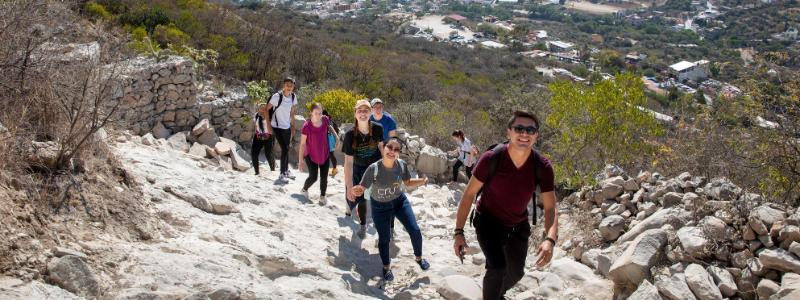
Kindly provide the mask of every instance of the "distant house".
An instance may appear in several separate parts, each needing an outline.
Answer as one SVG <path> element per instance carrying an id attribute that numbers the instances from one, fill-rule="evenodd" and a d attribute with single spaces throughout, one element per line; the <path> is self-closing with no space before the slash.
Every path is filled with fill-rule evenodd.
<path id="1" fill-rule="evenodd" d="M 463 16 L 456 14 L 450 14 L 444 19 L 447 21 L 453 22 L 458 24 L 462 24 L 463 22 L 467 20 L 467 18 Z"/>
<path id="2" fill-rule="evenodd" d="M 604 39 L 602 35 L 596 34 L 592 34 L 591 37 L 591 42 L 595 44 L 602 44 L 604 41 Z"/>
<path id="3" fill-rule="evenodd" d="M 669 67 L 669 71 L 679 82 L 683 82 L 690 81 L 698 82 L 704 79 L 708 78 L 708 61 L 704 60 L 694 62 L 682 61 L 672 65 Z"/>
<path id="4" fill-rule="evenodd" d="M 631 52 L 626 55 L 625 58 L 626 63 L 632 65 L 639 65 L 647 56 L 648 55 L 637 53 L 639 52 Z"/>
<path id="5" fill-rule="evenodd" d="M 548 49 L 552 52 L 566 52 L 574 49 L 574 44 L 566 42 L 558 41 L 549 41 L 548 44 Z"/>
<path id="6" fill-rule="evenodd" d="M 519 3 L 518 2 L 518 0 L 497 0 L 498 3 L 513 4 Z"/>
<path id="7" fill-rule="evenodd" d="M 798 29 L 793 27 L 792 27 L 783 33 L 783 39 L 787 41 L 793 41 L 798 40 Z"/>

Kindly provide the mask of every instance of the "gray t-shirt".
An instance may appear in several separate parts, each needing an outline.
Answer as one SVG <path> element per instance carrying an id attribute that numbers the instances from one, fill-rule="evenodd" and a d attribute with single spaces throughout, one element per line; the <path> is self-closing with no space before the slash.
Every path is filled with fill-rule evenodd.
<path id="1" fill-rule="evenodd" d="M 363 176 L 360 184 L 366 188 L 371 188 L 370 198 L 380 202 L 389 202 L 399 197 L 405 192 L 403 188 L 403 181 L 412 179 L 407 165 L 401 160 L 396 161 L 392 168 L 386 168 L 380 160 L 370 165 L 366 170 Z M 376 167 L 378 171 L 377 177 L 374 176 Z"/>

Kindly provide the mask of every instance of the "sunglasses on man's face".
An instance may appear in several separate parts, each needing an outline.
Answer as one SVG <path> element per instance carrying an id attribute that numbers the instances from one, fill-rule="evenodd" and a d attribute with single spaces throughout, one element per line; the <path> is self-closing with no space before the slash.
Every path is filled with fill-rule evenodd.
<path id="1" fill-rule="evenodd" d="M 517 125 L 511 128 L 518 134 L 522 134 L 524 132 L 530 135 L 532 135 L 538 132 L 538 128 L 534 126 L 529 126 Z"/>

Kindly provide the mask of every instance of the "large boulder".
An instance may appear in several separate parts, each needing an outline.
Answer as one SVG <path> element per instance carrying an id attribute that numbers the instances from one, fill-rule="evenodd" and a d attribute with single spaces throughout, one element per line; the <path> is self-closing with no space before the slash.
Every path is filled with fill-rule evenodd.
<path id="1" fill-rule="evenodd" d="M 659 294 L 658 289 L 648 281 L 644 280 L 642 282 L 634 293 L 630 295 L 629 299 L 646 300 L 660 300 L 663 298 Z"/>
<path id="2" fill-rule="evenodd" d="M 688 226 L 678 229 L 677 235 L 683 249 L 691 256 L 695 258 L 703 258 L 709 255 L 709 253 L 711 246 L 711 241 L 706 236 L 703 229 L 699 227 Z"/>
<path id="3" fill-rule="evenodd" d="M 758 259 L 765 268 L 772 269 L 784 272 L 800 273 L 800 260 L 789 252 L 779 248 L 774 249 L 765 249 L 758 253 Z"/>
<path id="4" fill-rule="evenodd" d="M 733 276 L 728 270 L 714 266 L 709 266 L 707 269 L 708 273 L 710 274 L 723 297 L 731 297 L 735 295 L 738 289 Z"/>
<path id="5" fill-rule="evenodd" d="M 787 273 L 783 275 L 781 281 L 781 285 L 779 291 L 770 298 L 770 300 L 783 300 L 800 299 L 800 275 L 793 273 Z"/>
<path id="6" fill-rule="evenodd" d="M 669 224 L 673 226 L 673 228 L 680 228 L 691 219 L 691 213 L 678 207 L 674 207 L 672 208 L 662 209 L 656 212 L 652 215 L 634 226 L 629 230 L 617 239 L 619 243 L 622 243 L 633 240 L 640 234 L 651 229 L 661 228 L 664 224 Z"/>
<path id="7" fill-rule="evenodd" d="M 188 152 L 189 154 L 197 157 L 204 158 L 206 155 L 206 148 L 207 146 L 195 142 L 191 147 Z"/>
<path id="8" fill-rule="evenodd" d="M 652 229 L 642 233 L 640 236 L 635 239 L 614 263 L 609 270 L 609 276 L 614 282 L 617 291 L 626 294 L 635 290 L 644 279 L 650 276 L 650 269 L 659 259 L 667 242 L 667 232 L 662 229 Z"/>
<path id="9" fill-rule="evenodd" d="M 662 206 L 666 208 L 675 206 L 680 204 L 683 202 L 684 194 L 675 192 L 670 192 L 666 194 L 661 198 L 661 202 Z"/>
<path id="10" fill-rule="evenodd" d="M 769 227 L 776 223 L 783 222 L 786 218 L 785 212 L 765 205 L 763 205 L 756 208 L 750 212 L 750 216 L 752 216 L 761 221 L 768 227 Z"/>
<path id="11" fill-rule="evenodd" d="M 160 122 L 158 122 L 154 127 L 152 130 L 152 135 L 157 139 L 165 139 L 169 138 L 172 134 L 172 132 L 168 129 Z"/>
<path id="12" fill-rule="evenodd" d="M 482 298 L 482 290 L 476 281 L 469 277 L 461 275 L 451 275 L 443 278 L 441 285 L 437 288 L 437 292 L 446 299 L 451 300 L 477 300 Z"/>
<path id="13" fill-rule="evenodd" d="M 602 220 L 599 226 L 599 230 L 604 240 L 608 241 L 612 241 L 616 239 L 621 235 L 625 228 L 625 219 L 618 215 L 614 215 L 606 217 Z"/>
<path id="14" fill-rule="evenodd" d="M 47 266 L 49 274 L 49 280 L 54 284 L 66 290 L 78 295 L 89 298 L 95 298 L 99 296 L 101 292 L 101 286 L 98 280 L 89 267 L 83 260 L 76 256 L 71 255 L 67 255 L 60 258 L 56 258 L 50 261 Z"/>
<path id="15" fill-rule="evenodd" d="M 621 195 L 624 189 L 623 186 L 625 184 L 625 180 L 620 176 L 616 176 L 618 177 L 614 177 L 604 180 L 601 184 L 601 193 L 605 199 L 615 199 L 616 197 Z"/>
<path id="16" fill-rule="evenodd" d="M 243 157 L 247 157 L 247 155 L 244 151 L 240 149 L 239 151 L 233 151 L 230 156 L 231 156 L 232 164 L 233 168 L 239 171 L 245 171 L 249 169 L 251 165 L 249 161 Z"/>
<path id="17" fill-rule="evenodd" d="M 219 142 L 220 142 L 220 139 L 213 128 L 210 129 L 205 131 L 200 135 L 198 136 L 196 140 L 201 144 L 208 146 L 213 147 Z"/>
<path id="18" fill-rule="evenodd" d="M 196 124 L 193 128 L 191 132 L 193 136 L 198 137 L 211 128 L 210 123 L 208 119 L 202 119 L 201 121 Z"/>
<path id="19" fill-rule="evenodd" d="M 167 140 L 169 145 L 174 149 L 180 151 L 184 152 L 188 152 L 190 148 L 190 146 L 188 142 L 187 141 L 186 135 L 184 132 L 180 132 L 173 135 Z"/>
<path id="20" fill-rule="evenodd" d="M 690 264 L 686 269 L 684 273 L 686 277 L 687 284 L 694 294 L 699 300 L 722 300 L 722 296 L 716 285 L 715 285 L 711 276 L 703 267 L 697 264 Z"/>
<path id="21" fill-rule="evenodd" d="M 431 176 L 436 176 L 447 172 L 448 168 L 448 161 L 446 153 L 439 149 L 427 145 L 421 150 L 416 162 L 416 166 L 419 173 Z"/>
<path id="22" fill-rule="evenodd" d="M 715 199 L 720 200 L 727 201 L 736 200 L 741 192 L 742 194 L 742 189 L 738 187 L 727 179 L 725 178 L 716 178 L 711 180 L 711 182 L 707 183 L 703 189 L 707 195 Z"/>
<path id="23" fill-rule="evenodd" d="M 757 286 L 756 291 L 759 299 L 770 299 L 771 296 L 777 293 L 780 289 L 779 284 L 771 280 L 765 278 L 765 279 L 760 280 Z"/>
<path id="24" fill-rule="evenodd" d="M 674 300 L 693 300 L 697 299 L 690 289 L 686 281 L 685 275 L 682 273 L 678 273 L 671 276 L 660 275 L 655 277 L 655 285 L 660 293 L 667 299 Z"/>

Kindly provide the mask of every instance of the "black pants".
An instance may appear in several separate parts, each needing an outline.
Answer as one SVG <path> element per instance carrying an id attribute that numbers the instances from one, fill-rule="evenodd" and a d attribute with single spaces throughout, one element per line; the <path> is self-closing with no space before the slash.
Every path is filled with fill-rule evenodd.
<path id="1" fill-rule="evenodd" d="M 358 212 L 360 224 L 362 225 L 366 225 L 367 204 L 364 196 L 363 195 L 356 198 L 354 202 L 347 201 L 348 206 L 351 210 L 356 207 Z M 353 166 L 352 181 L 354 186 L 360 184 L 362 178 L 368 166 L 360 166 L 354 163 Z"/>
<path id="2" fill-rule="evenodd" d="M 262 149 L 264 149 L 270 168 L 273 172 L 275 170 L 275 166 L 274 159 L 271 159 L 271 152 L 269 148 L 264 146 L 269 142 L 266 140 L 262 140 L 254 138 L 252 142 L 251 155 L 251 159 L 256 175 L 260 174 L 259 173 L 259 156 Z"/>
<path id="3" fill-rule="evenodd" d="M 486 213 L 481 214 L 476 212 L 473 222 L 477 235 L 477 239 L 486 259 L 486 273 L 483 280 L 483 299 L 488 300 L 503 299 L 505 293 L 523 278 L 526 258 L 528 250 L 528 241 L 531 233 L 530 224 L 526 221 L 511 228 L 506 227 L 502 223 Z"/>
<path id="4" fill-rule="evenodd" d="M 303 189 L 307 191 L 317 180 L 318 176 L 320 180 L 320 190 L 322 196 L 326 195 L 328 172 L 328 166 L 327 162 L 320 165 L 316 164 L 313 160 L 311 160 L 310 156 L 306 156 L 304 160 L 309 173 L 309 175 L 304 184 Z"/>
<path id="5" fill-rule="evenodd" d="M 458 176 L 460 167 L 465 165 L 460 161 L 462 160 L 457 160 L 456 163 L 453 168 L 453 180 L 451 181 L 457 182 L 458 180 Z M 465 166 L 466 173 L 468 180 L 471 178 L 472 174 L 472 167 L 467 167 Z"/>
<path id="6" fill-rule="evenodd" d="M 334 154 L 334 151 L 331 151 L 329 154 L 329 158 L 331 165 L 331 167 L 336 168 L 337 166 L 337 160 Z"/>
<path id="7" fill-rule="evenodd" d="M 291 129 L 287 129 L 273 128 L 274 135 L 267 141 L 267 145 L 268 160 L 272 166 L 274 163 L 274 157 L 272 151 L 274 148 L 274 142 L 277 138 L 277 140 L 281 149 L 280 166 L 280 171 L 282 174 L 288 171 L 289 146 L 291 135 Z"/>

